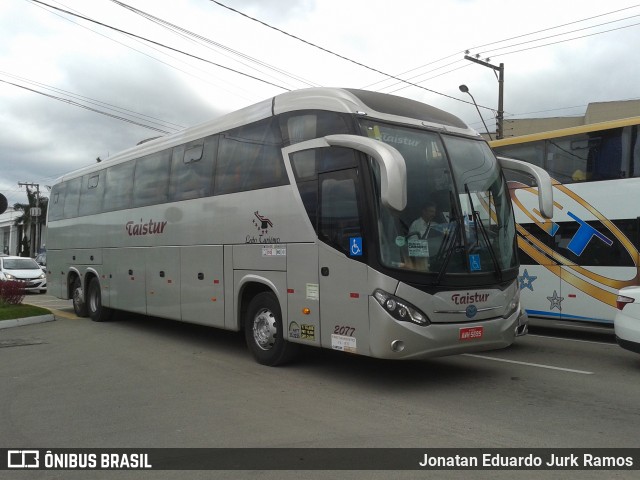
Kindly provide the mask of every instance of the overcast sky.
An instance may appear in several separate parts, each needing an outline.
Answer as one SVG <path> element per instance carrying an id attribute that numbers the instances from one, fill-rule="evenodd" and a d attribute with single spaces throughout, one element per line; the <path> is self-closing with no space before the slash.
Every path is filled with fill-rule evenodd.
<path id="1" fill-rule="evenodd" d="M 223 0 L 219 2 L 255 19 L 250 19 L 211 0 L 43 0 L 43 2 L 105 24 L 100 25 L 28 0 L 0 0 L 0 191 L 12 204 L 26 201 L 26 192 L 17 182 L 37 183 L 44 194 L 58 176 L 108 157 L 145 139 L 185 128 L 289 90 L 315 86 L 364 88 L 416 99 L 454 113 L 477 130 L 484 130 L 477 112 L 457 87 L 466 83 L 492 130 L 499 87 L 493 71 L 464 59 L 464 50 L 505 68 L 505 118 L 583 115 L 588 103 L 640 99 L 640 6 L 632 1 L 558 0 L 515 1 L 493 0 Z M 153 44 L 109 28 L 115 28 L 158 42 Z M 407 79 L 419 87 L 399 82 L 386 75 Z M 126 9 L 132 6 L 146 15 Z"/>

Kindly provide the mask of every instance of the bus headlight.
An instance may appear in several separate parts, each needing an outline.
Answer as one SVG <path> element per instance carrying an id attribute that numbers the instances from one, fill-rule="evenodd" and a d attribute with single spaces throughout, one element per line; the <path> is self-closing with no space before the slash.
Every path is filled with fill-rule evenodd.
<path id="1" fill-rule="evenodd" d="M 408 321 L 425 327 L 431 323 L 427 316 L 411 304 L 403 300 L 380 289 L 376 289 L 373 294 L 374 297 L 383 308 L 395 319 L 401 321 Z"/>
<path id="2" fill-rule="evenodd" d="M 509 303 L 506 310 L 504 316 L 503 314 L 503 318 L 507 318 L 514 314 L 519 308 L 520 307 L 519 296 L 520 298 L 519 289 Z"/>

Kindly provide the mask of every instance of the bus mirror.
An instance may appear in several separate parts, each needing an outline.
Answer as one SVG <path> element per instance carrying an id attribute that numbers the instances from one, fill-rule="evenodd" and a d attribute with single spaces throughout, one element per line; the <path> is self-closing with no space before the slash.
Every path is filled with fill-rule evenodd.
<path id="1" fill-rule="evenodd" d="M 381 180 L 381 201 L 384 206 L 399 212 L 404 210 L 407 204 L 406 165 L 404 158 L 397 149 L 380 141 L 365 137 L 346 134 L 336 134 L 323 137 L 330 146 L 339 146 L 358 150 L 374 158 L 380 168 Z"/>
<path id="2" fill-rule="evenodd" d="M 519 160 L 503 157 L 497 157 L 503 169 L 511 170 L 527 174 L 534 178 L 538 187 L 539 207 L 540 212 L 543 217 L 549 219 L 553 217 L 553 194 L 551 178 L 545 170 L 539 167 Z"/>

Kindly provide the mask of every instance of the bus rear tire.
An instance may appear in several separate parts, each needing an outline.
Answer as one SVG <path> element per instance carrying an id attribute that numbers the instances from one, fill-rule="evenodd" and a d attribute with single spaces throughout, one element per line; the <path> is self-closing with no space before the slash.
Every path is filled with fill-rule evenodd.
<path id="1" fill-rule="evenodd" d="M 87 293 L 87 303 L 88 313 L 91 319 L 96 322 L 102 322 L 110 320 L 112 314 L 112 310 L 102 306 L 101 297 L 101 291 L 99 279 L 94 277 L 90 281 Z"/>
<path id="2" fill-rule="evenodd" d="M 72 296 L 72 301 L 75 314 L 79 317 L 88 317 L 88 312 L 87 307 L 80 279 L 77 276 L 73 281 L 71 290 Z"/>
<path id="3" fill-rule="evenodd" d="M 249 349 L 258 363 L 269 366 L 275 366 L 283 364 L 293 359 L 298 349 L 298 345 L 286 341 L 282 321 L 281 309 L 277 298 L 272 292 L 263 292 L 256 295 L 248 305 L 244 326 L 245 339 Z"/>

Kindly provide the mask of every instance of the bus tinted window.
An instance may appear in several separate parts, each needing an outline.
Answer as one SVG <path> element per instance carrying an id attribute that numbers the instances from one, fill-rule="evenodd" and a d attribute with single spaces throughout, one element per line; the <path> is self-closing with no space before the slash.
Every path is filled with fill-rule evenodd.
<path id="1" fill-rule="evenodd" d="M 63 213 L 64 218 L 72 218 L 78 216 L 78 210 L 80 193 L 81 181 L 82 179 L 79 177 L 66 182 L 66 189 L 64 202 Z"/>
<path id="2" fill-rule="evenodd" d="M 216 168 L 214 194 L 217 195 L 283 185 L 287 183 L 287 178 L 281 153 L 281 141 L 278 127 L 274 119 L 270 119 L 228 131 L 221 135 Z"/>
<path id="3" fill-rule="evenodd" d="M 214 135 L 209 137 L 178 146 L 174 148 L 171 164 L 171 175 L 169 192 L 171 201 L 178 201 L 198 198 L 210 195 L 214 164 L 215 153 L 217 148 L 218 137 Z"/>
<path id="4" fill-rule="evenodd" d="M 100 213 L 102 209 L 102 205 L 105 182 L 105 170 L 85 175 L 82 179 L 82 187 L 80 199 L 79 212 L 80 216 L 95 214 Z"/>
<path id="5" fill-rule="evenodd" d="M 357 157 L 354 150 L 342 147 L 331 147 L 306 150 L 291 155 L 292 163 L 296 179 L 300 181 L 316 178 L 318 173 L 333 171 L 357 166 Z"/>
<path id="6" fill-rule="evenodd" d="M 551 176 L 561 182 L 565 183 L 622 178 L 627 166 L 623 166 L 622 151 L 622 143 L 621 139 L 622 129 L 610 130 L 576 135 L 549 140 L 547 144 L 546 168 Z"/>
<path id="7" fill-rule="evenodd" d="M 133 187 L 134 170 L 135 162 L 129 162 L 107 168 L 105 192 L 103 204 L 103 211 L 110 211 L 129 208 L 131 202 L 131 198 Z"/>
<path id="8" fill-rule="evenodd" d="M 321 191 L 319 237 L 345 253 L 350 254 L 351 245 L 354 239 L 362 236 L 359 215 L 356 185 L 353 171 L 349 170 L 327 174 L 321 181 L 320 189 Z M 362 255 L 360 250 L 356 255 Z"/>
<path id="9" fill-rule="evenodd" d="M 48 214 L 49 220 L 59 220 L 63 218 L 63 211 L 65 191 L 66 187 L 66 183 L 60 183 L 53 186 L 50 199 L 48 206 Z"/>
<path id="10" fill-rule="evenodd" d="M 354 133 L 354 128 L 351 124 L 349 117 L 335 112 L 312 111 L 314 112 L 298 112 L 288 115 L 282 115 L 281 124 L 284 145 L 289 145 L 331 134 L 346 133 Z"/>
<path id="11" fill-rule="evenodd" d="M 169 168 L 170 170 L 171 153 L 170 149 L 140 158 L 136 161 L 133 196 L 133 206 L 136 207 L 167 202 L 168 198 Z"/>

